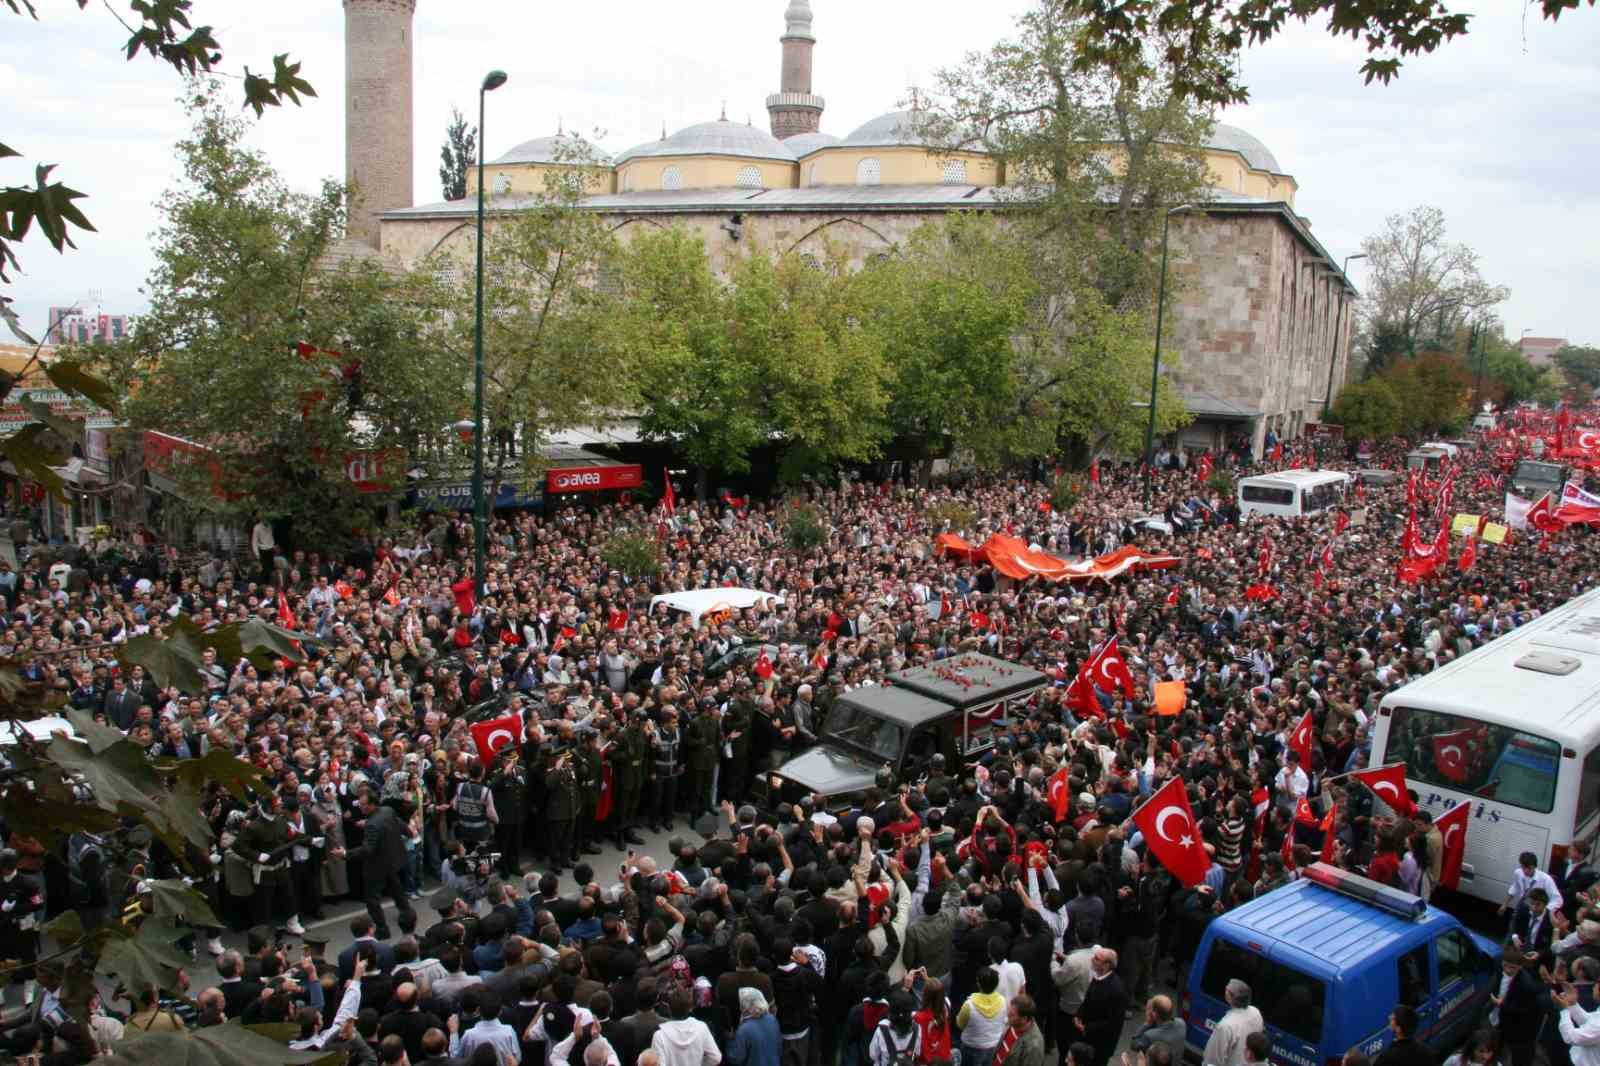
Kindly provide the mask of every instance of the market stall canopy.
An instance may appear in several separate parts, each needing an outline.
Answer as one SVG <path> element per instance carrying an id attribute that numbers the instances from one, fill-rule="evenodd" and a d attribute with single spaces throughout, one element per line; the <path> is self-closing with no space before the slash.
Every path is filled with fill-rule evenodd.
<path id="1" fill-rule="evenodd" d="M 652 610 L 658 603 L 664 603 L 671 608 L 688 614 L 696 627 L 700 624 L 702 616 L 722 610 L 735 611 L 754 606 L 763 601 L 781 605 L 785 602 L 784 597 L 770 592 L 744 588 L 704 588 L 654 596 L 651 601 Z"/>

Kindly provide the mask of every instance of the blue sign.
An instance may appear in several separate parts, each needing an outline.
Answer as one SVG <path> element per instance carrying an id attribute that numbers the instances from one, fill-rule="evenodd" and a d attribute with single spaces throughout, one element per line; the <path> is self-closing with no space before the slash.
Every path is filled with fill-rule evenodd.
<path id="1" fill-rule="evenodd" d="M 408 503 L 422 511 L 471 511 L 473 506 L 472 484 L 470 480 L 424 483 L 413 489 L 408 497 Z M 493 510 L 520 508 L 543 507 L 543 491 L 525 495 L 517 483 L 502 482 L 491 506 Z M 485 491 L 492 487 L 486 483 Z"/>

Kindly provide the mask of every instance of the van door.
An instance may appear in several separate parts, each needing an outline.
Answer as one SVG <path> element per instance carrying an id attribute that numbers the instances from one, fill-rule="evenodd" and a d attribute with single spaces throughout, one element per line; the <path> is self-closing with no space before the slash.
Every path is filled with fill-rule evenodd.
<path id="1" fill-rule="evenodd" d="M 1436 964 L 1436 1003 L 1434 1033 L 1422 1033 L 1422 1039 L 1436 1050 L 1455 1046 L 1477 1019 L 1498 976 L 1498 967 L 1461 929 L 1448 929 L 1434 939 L 1433 946 Z"/>
<path id="2" fill-rule="evenodd" d="M 1187 1040 L 1197 1051 L 1203 1048 L 1218 1020 L 1226 1013 L 1225 991 L 1228 980 L 1238 977 L 1252 988 L 1252 1003 L 1261 1011 L 1272 1043 L 1271 1061 L 1299 1064 L 1324 1063 L 1330 1043 L 1325 1037 L 1325 1014 L 1328 1008 L 1328 983 L 1312 972 L 1290 951 L 1275 950 L 1272 957 L 1262 954 L 1260 945 L 1237 943 L 1218 935 L 1212 942 L 1199 969 L 1198 980 L 1190 976 L 1191 1000 Z M 1354 1042 L 1353 1038 L 1341 1045 L 1335 1055 Z"/>
<path id="3" fill-rule="evenodd" d="M 1424 1039 L 1435 1029 L 1437 1008 L 1430 950 L 1431 944 L 1426 941 L 1396 958 L 1398 1002 L 1411 1007 L 1418 1013 L 1418 1037 Z"/>

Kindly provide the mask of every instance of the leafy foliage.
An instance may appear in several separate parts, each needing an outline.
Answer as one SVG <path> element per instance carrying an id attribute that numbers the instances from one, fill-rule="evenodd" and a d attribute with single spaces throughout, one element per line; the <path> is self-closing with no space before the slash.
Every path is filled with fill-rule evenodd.
<path id="1" fill-rule="evenodd" d="M 1385 3 L 1374 0 L 1068 0 L 1067 7 L 1085 17 L 1085 29 L 1074 65 L 1078 70 L 1125 70 L 1141 61 L 1143 39 L 1156 32 L 1170 42 L 1167 59 L 1181 74 L 1175 81 L 1182 94 L 1204 102 L 1222 105 L 1245 102 L 1250 94 L 1239 78 L 1239 55 L 1246 47 L 1265 43 L 1281 32 L 1292 18 L 1302 23 L 1325 19 L 1329 35 L 1349 37 L 1365 45 L 1369 55 L 1360 68 L 1366 82 L 1389 83 L 1398 73 L 1404 58 L 1429 53 L 1469 31 L 1470 15 L 1449 11 L 1442 2 Z M 1540 0 L 1539 7 L 1550 20 L 1579 7 L 1583 0 Z"/>
<path id="2" fill-rule="evenodd" d="M 795 551 L 808 552 L 826 543 L 828 536 L 828 530 L 818 509 L 808 502 L 796 501 L 787 506 L 784 527 L 785 542 Z"/>
<path id="3" fill-rule="evenodd" d="M 1344 428 L 1345 439 L 1350 441 L 1377 440 L 1392 436 L 1401 431 L 1403 411 L 1400 401 L 1388 382 L 1381 377 L 1363 382 L 1354 383 L 1344 388 L 1333 406 L 1330 416 L 1332 421 Z"/>
<path id="4" fill-rule="evenodd" d="M 661 569 L 661 555 L 659 542 L 647 533 L 634 529 L 624 529 L 613 533 L 601 547 L 601 558 L 609 568 L 617 571 L 630 580 L 656 575 Z"/>
<path id="5" fill-rule="evenodd" d="M 328 258 L 345 222 L 345 192 L 332 184 L 313 197 L 290 191 L 262 155 L 244 147 L 245 123 L 223 111 L 214 84 L 202 86 L 194 101 L 195 129 L 177 148 L 187 180 L 162 200 L 163 225 L 156 238 L 156 266 L 147 284 L 152 307 L 138 322 L 129 341 L 107 352 L 109 376 L 130 397 L 122 412 L 134 428 L 166 430 L 176 426 L 207 449 L 176 460 L 169 474 L 212 511 L 242 519 L 261 512 L 294 520 L 296 535 L 338 545 L 363 518 L 344 470 L 352 455 L 399 455 L 420 437 L 437 434 L 462 410 L 466 384 L 457 355 L 433 343 L 426 330 L 446 314 L 428 277 L 402 273 L 371 258 Z M 380 505 L 403 491 L 402 463 L 392 461 L 389 473 L 363 501 Z"/>
<path id="6" fill-rule="evenodd" d="M 131 0 L 128 7 L 136 18 L 132 23 L 117 14 L 109 3 L 105 6 L 130 34 L 122 48 L 130 62 L 144 54 L 190 78 L 222 69 L 223 49 L 210 25 L 192 25 L 193 0 Z M 19 267 L 13 246 L 24 239 L 34 222 L 57 253 L 74 246 L 68 227 L 93 232 L 94 227 L 73 202 L 86 194 L 47 180 L 54 166 L 40 165 L 36 170 L 36 186 L 0 186 L 0 283 L 11 281 L 8 271 Z M 271 76 L 253 74 L 247 66 L 242 77 L 245 104 L 260 117 L 267 107 L 280 106 L 286 100 L 299 105 L 301 96 L 316 96 L 314 88 L 300 76 L 301 65 L 284 54 L 274 56 Z M 13 14 L 39 18 L 34 0 L 0 0 Z M 0 158 L 21 154 L 0 143 Z M 89 0 L 76 0 L 80 10 L 89 7 Z"/>
<path id="7" fill-rule="evenodd" d="M 1056 478 L 1051 488 L 1049 501 L 1056 512 L 1068 513 L 1074 508 L 1082 495 L 1082 484 L 1075 478 L 1063 475 Z"/>
<path id="8" fill-rule="evenodd" d="M 1208 488 L 1219 498 L 1226 501 L 1234 498 L 1236 484 L 1234 476 L 1227 470 L 1215 467 L 1206 481 Z"/>
<path id="9" fill-rule="evenodd" d="M 1573 345 L 1566 345 L 1554 353 L 1554 362 L 1571 381 L 1578 383 L 1592 390 L 1600 387 L 1600 347 Z"/>
<path id="10" fill-rule="evenodd" d="M 942 527 L 947 530 L 955 531 L 972 528 L 976 524 L 977 514 L 972 508 L 953 499 L 940 499 L 929 504 L 924 510 L 925 517 L 936 527 Z"/>
<path id="11" fill-rule="evenodd" d="M 441 148 L 441 163 L 439 174 L 444 200 L 460 200 L 466 198 L 467 178 L 477 158 L 477 129 L 469 125 L 459 109 L 452 108 L 452 118 L 446 129 L 445 140 Z"/>
<path id="12" fill-rule="evenodd" d="M 130 1034 L 116 1043 L 113 1055 L 106 1061 L 111 1066 L 171 1066 L 177 1062 L 187 1066 L 307 1066 L 340 1061 L 340 1056 L 316 1051 L 292 1051 L 283 1046 L 286 1042 L 272 1026 L 246 1026 L 235 1019 L 224 1024 L 181 1033 L 153 1032 Z"/>
<path id="13" fill-rule="evenodd" d="M 1362 241 L 1362 250 L 1368 258 L 1368 293 L 1361 306 L 1370 333 L 1376 337 L 1388 330 L 1389 342 L 1412 356 L 1424 347 L 1441 348 L 1469 321 L 1509 297 L 1509 289 L 1489 284 L 1480 276 L 1477 252 L 1465 245 L 1448 241 L 1445 214 L 1436 207 L 1422 206 L 1386 218 L 1383 231 Z M 1368 359 L 1373 369 L 1381 369 L 1381 361 Z"/>

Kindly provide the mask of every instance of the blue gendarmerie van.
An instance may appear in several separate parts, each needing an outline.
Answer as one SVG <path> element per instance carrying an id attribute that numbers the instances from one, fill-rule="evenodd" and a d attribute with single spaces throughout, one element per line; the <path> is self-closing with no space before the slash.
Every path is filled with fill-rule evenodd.
<path id="1" fill-rule="evenodd" d="M 1247 982 L 1272 1040 L 1272 1062 L 1304 1066 L 1336 1066 L 1352 1048 L 1373 1057 L 1394 1039 L 1387 1024 L 1391 1007 L 1404 1002 L 1419 1011 L 1419 1038 L 1438 1053 L 1452 1048 L 1469 1034 L 1481 1017 L 1499 973 L 1499 945 L 1467 930 L 1458 920 L 1415 896 L 1318 862 L 1303 871 L 1301 879 L 1216 918 L 1204 934 L 1183 994 L 1188 1050 L 1198 1060 L 1217 1021 L 1227 1012 L 1223 991 L 1231 978 Z"/>

